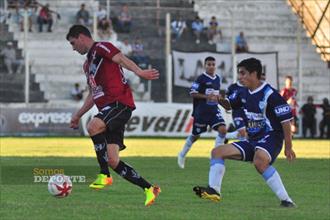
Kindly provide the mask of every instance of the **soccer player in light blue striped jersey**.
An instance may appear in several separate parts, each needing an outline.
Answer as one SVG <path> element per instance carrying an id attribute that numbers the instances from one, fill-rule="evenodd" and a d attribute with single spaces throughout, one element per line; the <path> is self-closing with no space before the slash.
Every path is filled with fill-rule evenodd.
<path id="1" fill-rule="evenodd" d="M 261 174 L 265 181 L 281 202 L 281 207 L 295 207 L 294 202 L 289 196 L 276 169 L 272 165 L 282 149 L 283 141 L 285 146 L 284 153 L 286 157 L 289 161 L 293 161 L 296 156 L 292 148 L 291 121 L 293 119 L 290 107 L 275 89 L 261 79 L 262 66 L 260 61 L 254 58 L 250 58 L 240 62 L 237 67 L 242 79 L 242 83 L 247 89 L 239 95 L 228 99 L 219 98 L 219 103 L 227 109 L 231 108 L 235 109 L 243 107 L 246 116 L 245 123 L 247 126 L 248 139 L 244 141 L 240 141 L 214 148 L 211 153 L 211 157 L 209 175 L 209 183 L 207 187 L 197 186 L 192 188 L 199 197 L 219 202 L 221 198 L 220 194 L 222 181 L 225 171 L 225 159 L 248 161 L 253 163 L 257 171 Z"/>
<path id="2" fill-rule="evenodd" d="M 205 72 L 198 76 L 198 77 L 194 82 L 191 87 L 190 94 L 193 98 L 193 111 L 192 115 L 194 119 L 193 125 L 192 134 L 188 136 L 182 150 L 178 153 L 178 166 L 183 169 L 185 165 L 185 158 L 187 154 L 191 148 L 194 142 L 198 140 L 201 134 L 207 131 L 208 125 L 214 130 L 218 132 L 215 142 L 215 146 L 218 146 L 224 143 L 225 138 L 226 134 L 226 126 L 219 107 L 218 106 L 218 99 L 220 95 L 221 80 L 220 76 L 215 73 L 216 67 L 216 61 L 214 57 L 206 57 L 204 61 Z"/>

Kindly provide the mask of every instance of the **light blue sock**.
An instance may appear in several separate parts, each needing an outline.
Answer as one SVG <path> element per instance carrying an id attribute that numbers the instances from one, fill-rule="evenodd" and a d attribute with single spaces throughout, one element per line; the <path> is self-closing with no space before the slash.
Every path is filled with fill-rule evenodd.
<path id="1" fill-rule="evenodd" d="M 187 156 L 186 155 L 189 151 L 193 144 L 195 140 L 195 137 L 194 139 L 193 135 L 189 135 L 186 140 L 185 144 L 181 152 L 180 153 L 181 156 L 183 157 Z"/>
<path id="2" fill-rule="evenodd" d="M 222 181 L 225 171 L 225 169 L 224 160 L 220 159 L 221 158 L 213 159 L 213 157 L 210 161 L 209 180 L 209 186 L 216 190 L 219 194 L 221 190 L 221 188 Z"/>
<path id="3" fill-rule="evenodd" d="M 262 175 L 267 184 L 280 200 L 282 201 L 284 200 L 292 202 L 292 201 L 287 192 L 278 173 L 274 167 L 273 166 L 269 166 L 264 172 Z"/>

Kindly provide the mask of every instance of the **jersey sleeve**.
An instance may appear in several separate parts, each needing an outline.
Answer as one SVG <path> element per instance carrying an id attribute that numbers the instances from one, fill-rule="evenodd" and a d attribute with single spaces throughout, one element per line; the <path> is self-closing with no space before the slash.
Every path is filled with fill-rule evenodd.
<path id="1" fill-rule="evenodd" d="M 269 97 L 268 102 L 269 107 L 270 105 L 270 110 L 273 111 L 274 111 L 275 116 L 278 118 L 281 123 L 291 120 L 293 118 L 292 114 L 292 110 L 285 100 L 281 95 L 276 92 L 272 92 L 274 93 Z"/>
<path id="2" fill-rule="evenodd" d="M 190 91 L 190 94 L 196 93 L 200 93 L 201 87 L 201 77 L 198 77 L 192 84 Z"/>
<path id="3" fill-rule="evenodd" d="M 112 60 L 113 56 L 114 56 L 120 52 L 120 50 L 114 46 L 114 45 L 109 42 L 98 42 L 96 46 L 96 53 L 102 57 L 107 59 Z"/>
<path id="4" fill-rule="evenodd" d="M 233 92 L 235 93 L 230 94 L 227 98 L 230 103 L 230 104 L 233 110 L 234 109 L 238 109 L 242 107 L 243 106 L 242 101 L 241 101 L 243 97 L 242 96 L 243 93 Z"/>

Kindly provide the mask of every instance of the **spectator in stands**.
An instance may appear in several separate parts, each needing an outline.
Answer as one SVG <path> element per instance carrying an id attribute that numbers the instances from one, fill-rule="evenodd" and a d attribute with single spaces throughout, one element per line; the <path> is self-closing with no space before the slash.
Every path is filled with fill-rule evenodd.
<path id="1" fill-rule="evenodd" d="M 113 32 L 112 28 L 111 21 L 106 19 L 106 17 L 99 21 L 101 22 L 98 23 L 97 32 L 98 30 L 98 35 L 100 39 L 100 40 L 104 40 L 108 41 L 111 37 L 112 32 Z"/>
<path id="2" fill-rule="evenodd" d="M 89 11 L 85 9 L 85 4 L 81 4 L 80 10 L 77 12 L 76 16 L 76 20 L 77 24 L 80 24 L 85 26 L 89 26 L 91 23 Z"/>
<path id="3" fill-rule="evenodd" d="M 241 33 L 237 36 L 236 37 L 235 41 L 236 51 L 238 53 L 244 52 L 248 52 L 248 45 L 244 35 L 244 32 L 239 32 Z"/>
<path id="4" fill-rule="evenodd" d="M 136 63 L 137 63 L 139 67 L 144 69 L 148 67 L 149 63 L 149 59 L 148 56 L 146 56 L 144 49 L 144 47 L 140 38 L 136 38 L 134 43 L 132 46 L 132 60 Z"/>
<path id="5" fill-rule="evenodd" d="M 15 65 L 17 66 L 16 73 L 17 74 L 21 73 L 22 68 L 24 63 L 23 59 L 17 59 L 15 47 L 14 49 L 13 44 L 10 40 L 8 43 L 7 41 L 7 45 L 0 53 L 0 55 L 4 57 L 4 62 L 6 67 L 9 74 L 13 74 L 13 66 Z"/>
<path id="6" fill-rule="evenodd" d="M 49 4 L 47 3 L 46 5 L 42 6 L 40 12 L 39 10 L 39 15 L 37 19 L 37 22 L 39 26 L 39 32 L 42 32 L 43 30 L 43 24 L 47 24 L 48 26 L 47 30 L 48 32 L 52 32 L 52 28 L 53 20 L 52 13 L 56 13 L 55 12 L 49 9 Z"/>
<path id="7" fill-rule="evenodd" d="M 132 22 L 132 18 L 130 14 L 129 9 L 127 4 L 124 4 L 122 7 L 120 14 L 118 17 L 118 24 L 120 32 L 129 33 L 131 28 Z"/>
<path id="8" fill-rule="evenodd" d="M 326 139 L 330 139 L 330 107 L 328 98 L 324 98 L 323 101 L 323 103 L 317 107 L 323 108 L 321 109 L 323 110 L 322 117 L 323 115 L 322 119 L 319 124 L 320 134 L 320 138 L 323 138 L 324 136 L 324 132 L 327 127 Z"/>
<path id="9" fill-rule="evenodd" d="M 132 45 L 130 44 L 128 39 L 126 37 L 124 40 L 119 46 L 120 51 L 125 55 L 125 56 L 130 57 L 132 56 L 133 48 L 132 50 Z"/>
<path id="10" fill-rule="evenodd" d="M 212 44 L 216 43 L 216 39 L 215 39 L 218 34 L 219 36 L 219 40 L 222 40 L 222 34 L 220 29 L 219 29 L 217 20 L 215 16 L 212 16 L 210 22 L 209 21 L 209 26 L 207 30 L 208 43 L 212 45 Z"/>
<path id="11" fill-rule="evenodd" d="M 183 21 L 182 17 L 180 17 L 176 20 L 172 21 L 171 25 L 171 29 L 173 37 L 173 41 L 177 41 L 181 36 L 183 32 L 186 28 L 186 23 L 187 22 Z"/>
<path id="12" fill-rule="evenodd" d="M 285 88 L 283 88 L 280 92 L 281 96 L 285 99 L 291 108 L 293 117 L 294 117 L 293 121 L 291 125 L 291 131 L 294 133 L 298 132 L 297 131 L 297 126 L 298 122 L 297 111 L 298 106 L 296 98 L 297 98 L 297 91 L 292 85 L 293 80 L 292 76 L 287 75 L 285 79 Z"/>
<path id="13" fill-rule="evenodd" d="M 195 20 L 192 22 L 192 26 L 191 26 L 194 36 L 195 34 L 196 40 L 196 44 L 199 44 L 200 42 L 200 37 L 204 29 L 203 21 L 198 17 L 200 16 L 196 16 Z"/>
<path id="14" fill-rule="evenodd" d="M 102 20 L 107 18 L 107 13 L 105 9 L 100 5 L 99 6 L 98 11 L 96 13 L 97 23 L 99 24 Z"/>
<path id="15" fill-rule="evenodd" d="M 34 1 L 26 1 L 22 2 L 16 2 L 16 9 L 18 17 L 18 21 L 20 25 L 20 30 L 23 31 L 24 31 L 24 19 L 25 13 L 27 13 L 28 21 L 28 31 L 31 32 L 32 32 L 32 26 L 33 24 L 32 19 L 34 15 L 34 11 L 36 10 L 36 2 Z"/>
<path id="16" fill-rule="evenodd" d="M 315 116 L 316 112 L 316 107 L 313 103 L 313 97 L 311 96 L 310 95 L 307 99 L 307 103 L 302 106 L 301 110 L 301 114 L 303 115 L 302 119 L 303 137 L 306 138 L 306 134 L 308 129 L 310 130 L 311 139 L 312 137 L 313 139 L 316 131 L 316 120 Z"/>
<path id="17" fill-rule="evenodd" d="M 84 94 L 85 90 L 80 89 L 80 87 L 79 83 L 75 83 L 74 86 L 71 91 L 71 95 L 72 99 L 78 101 L 82 100 L 83 96 L 83 92 Z"/>

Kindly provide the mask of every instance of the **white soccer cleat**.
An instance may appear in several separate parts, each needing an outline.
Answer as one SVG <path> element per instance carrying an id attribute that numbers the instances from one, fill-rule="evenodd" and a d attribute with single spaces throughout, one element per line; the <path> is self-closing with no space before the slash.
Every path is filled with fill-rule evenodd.
<path id="1" fill-rule="evenodd" d="M 185 157 L 182 157 L 180 152 L 178 155 L 178 166 L 182 169 L 184 169 L 185 163 Z"/>

